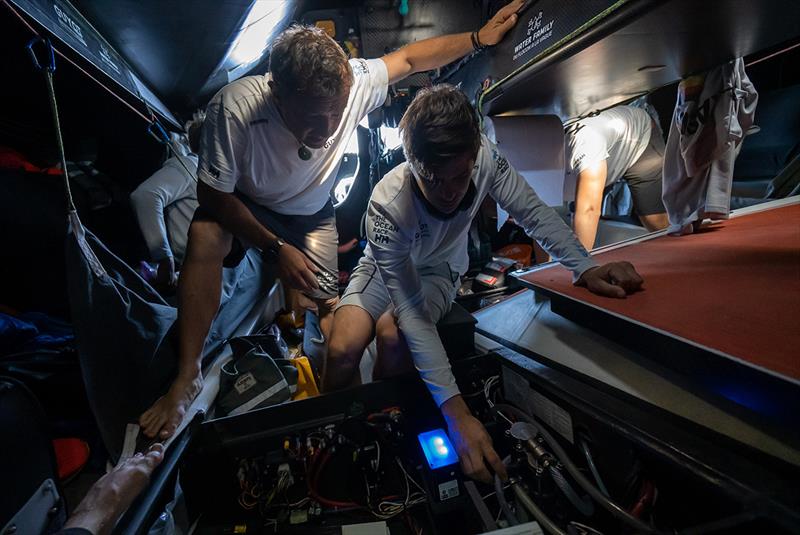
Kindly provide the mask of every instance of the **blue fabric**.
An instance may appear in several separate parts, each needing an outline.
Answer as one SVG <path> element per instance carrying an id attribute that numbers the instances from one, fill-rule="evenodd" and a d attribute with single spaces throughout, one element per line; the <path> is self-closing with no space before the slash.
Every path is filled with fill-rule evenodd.
<path id="1" fill-rule="evenodd" d="M 39 312 L 26 312 L 19 317 L 33 324 L 38 329 L 39 333 L 35 338 L 26 344 L 25 350 L 32 350 L 42 348 L 48 348 L 61 347 L 73 343 L 75 337 L 72 325 L 66 322 Z"/>
<path id="2" fill-rule="evenodd" d="M 44 349 L 50 349 L 59 348 L 70 345 L 74 340 L 74 334 L 72 330 L 72 326 L 68 323 L 38 312 L 28 312 L 15 317 L 0 312 L 0 355 L 6 355 L 11 353 L 28 352 Z"/>
<path id="3" fill-rule="evenodd" d="M 19 346 L 32 339 L 38 334 L 38 329 L 32 324 L 28 322 L 0 312 L 0 354 L 4 355 L 15 351 Z"/>

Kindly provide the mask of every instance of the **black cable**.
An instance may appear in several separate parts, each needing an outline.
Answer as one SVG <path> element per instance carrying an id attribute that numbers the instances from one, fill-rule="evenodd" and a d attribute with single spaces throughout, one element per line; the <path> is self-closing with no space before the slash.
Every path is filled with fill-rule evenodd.
<path id="1" fill-rule="evenodd" d="M 592 516 L 594 512 L 594 505 L 592 500 L 587 496 L 579 496 L 577 492 L 572 487 L 558 468 L 554 465 L 550 465 L 550 473 L 556 485 L 575 508 L 582 514 L 587 517 Z"/>
<path id="2" fill-rule="evenodd" d="M 509 524 L 513 526 L 519 525 L 519 522 L 509 505 L 504 495 L 502 482 L 498 474 L 494 474 L 494 484 L 497 498 L 504 516 Z"/>
<path id="3" fill-rule="evenodd" d="M 600 491 L 606 496 L 611 497 L 602 479 L 596 466 L 592 455 L 586 440 L 582 438 L 579 440 L 581 448 L 585 456 L 587 463 Z"/>
<path id="4" fill-rule="evenodd" d="M 513 489 L 518 499 L 536 519 L 540 526 L 548 533 L 552 535 L 567 535 L 566 532 L 561 529 L 537 506 L 526 492 L 518 485 L 514 485 Z"/>
<path id="5" fill-rule="evenodd" d="M 592 483 L 584 476 L 559 444 L 542 425 L 536 422 L 530 415 L 511 405 L 498 403 L 491 410 L 509 412 L 521 420 L 537 426 L 538 430 L 559 460 L 571 476 L 590 496 L 615 517 L 643 533 L 652 534 L 667 534 L 651 526 L 627 512 L 624 508 L 608 498 Z"/>
<path id="6" fill-rule="evenodd" d="M 744 512 L 717 520 L 685 529 L 680 531 L 680 535 L 698 535 L 730 530 L 732 528 L 737 527 L 758 517 L 757 513 L 753 511 L 744 511 Z"/>

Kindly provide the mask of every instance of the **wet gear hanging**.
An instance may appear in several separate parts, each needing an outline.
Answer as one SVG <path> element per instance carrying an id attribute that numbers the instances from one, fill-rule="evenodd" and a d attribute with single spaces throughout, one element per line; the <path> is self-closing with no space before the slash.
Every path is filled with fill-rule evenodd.
<path id="1" fill-rule="evenodd" d="M 707 217 L 717 221 L 729 217 L 734 165 L 745 137 L 760 130 L 753 122 L 758 101 L 758 93 L 746 73 L 743 58 L 737 58 L 700 75 L 691 76 L 680 82 L 665 152 L 663 168 L 663 200 L 670 220 L 669 234 L 688 234 Z"/>

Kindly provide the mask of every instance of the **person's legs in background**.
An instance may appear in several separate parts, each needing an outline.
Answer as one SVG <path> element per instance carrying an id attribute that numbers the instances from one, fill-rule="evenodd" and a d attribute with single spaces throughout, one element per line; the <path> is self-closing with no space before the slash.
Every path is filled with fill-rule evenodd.
<path id="1" fill-rule="evenodd" d="M 657 128 L 653 126 L 651 130 L 650 144 L 636 162 L 626 173 L 624 178 L 627 182 L 630 189 L 633 202 L 633 208 L 642 224 L 647 230 L 651 232 L 669 227 L 668 217 L 662 199 L 662 170 L 665 145 Z"/>

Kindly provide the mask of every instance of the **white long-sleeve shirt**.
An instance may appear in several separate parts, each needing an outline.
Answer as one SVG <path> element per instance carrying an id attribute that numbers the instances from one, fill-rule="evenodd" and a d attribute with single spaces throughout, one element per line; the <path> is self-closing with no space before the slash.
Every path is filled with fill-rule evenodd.
<path id="1" fill-rule="evenodd" d="M 482 136 L 481 144 L 472 178 L 476 191 L 471 203 L 452 217 L 444 219 L 432 215 L 413 183 L 414 179 L 407 164 L 402 164 L 390 171 L 375 187 L 369 203 L 367 218 L 368 246 L 365 253 L 376 260 L 380 274 L 393 302 L 400 327 L 408 344 L 416 367 L 438 406 L 459 393 L 447 356 L 425 303 L 418 269 L 448 263 L 452 271 L 463 274 L 468 270 L 467 238 L 470 224 L 488 194 L 555 258 L 572 271 L 576 280 L 586 270 L 596 265 L 570 229 L 556 213 L 539 199 L 535 192 L 486 137 Z"/>
<path id="2" fill-rule="evenodd" d="M 131 195 L 131 202 L 152 260 L 157 261 L 172 257 L 179 262 L 183 262 L 188 236 L 188 230 L 195 211 L 198 205 L 196 189 L 197 156 L 191 154 L 181 157 L 191 175 L 176 157 L 169 158 L 158 171 L 140 185 Z"/>

